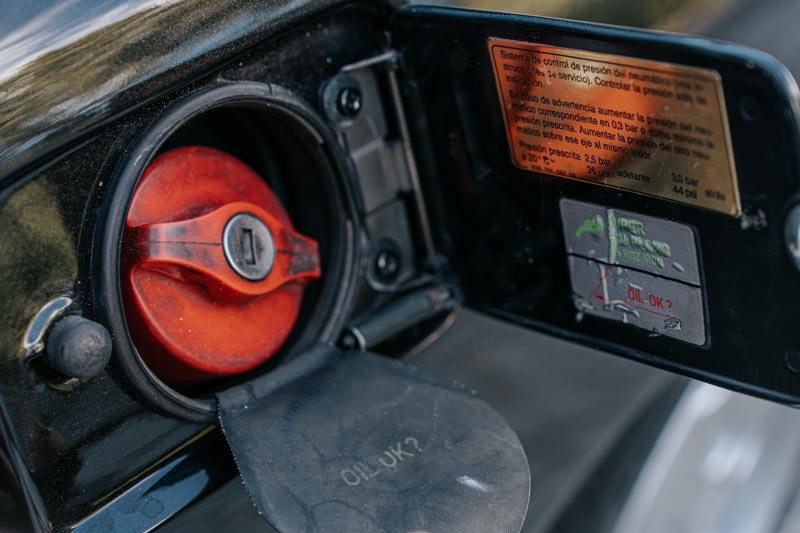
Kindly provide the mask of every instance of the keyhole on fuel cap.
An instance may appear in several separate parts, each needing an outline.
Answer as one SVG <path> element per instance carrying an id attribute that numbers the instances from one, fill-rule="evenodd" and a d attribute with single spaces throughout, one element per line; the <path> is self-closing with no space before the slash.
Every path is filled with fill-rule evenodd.
<path id="1" fill-rule="evenodd" d="M 257 260 L 256 257 L 255 240 L 254 242 L 253 230 L 248 228 L 243 228 L 243 243 L 245 246 L 245 263 L 252 266 L 256 264 Z"/>
<path id="2" fill-rule="evenodd" d="M 248 280 L 257 281 L 264 279 L 271 271 L 275 258 L 275 245 L 271 232 L 264 222 L 250 213 L 240 213 L 230 218 L 225 227 L 223 237 L 223 248 L 226 259 L 230 267 L 240 276 Z"/>

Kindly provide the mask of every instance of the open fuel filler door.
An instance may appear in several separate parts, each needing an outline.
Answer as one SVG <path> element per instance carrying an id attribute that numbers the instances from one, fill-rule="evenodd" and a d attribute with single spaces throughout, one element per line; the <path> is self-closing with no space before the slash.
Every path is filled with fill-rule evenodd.
<path id="1" fill-rule="evenodd" d="M 743 47 L 696 38 L 529 17 L 429 8 L 399 10 L 391 27 L 392 49 L 372 62 L 386 62 L 399 81 L 402 118 L 424 193 L 429 246 L 448 258 L 468 305 L 509 321 L 730 388 L 787 403 L 800 401 L 800 332 L 796 302 L 800 294 L 798 263 L 798 164 L 797 87 L 784 68 L 768 56 Z M 287 529 L 317 526 L 345 530 L 351 525 L 373 530 L 517 530 L 529 502 L 527 465 L 514 435 L 485 405 L 456 387 L 436 383 L 410 367 L 371 356 L 319 348 L 300 357 L 291 387 L 291 370 L 220 395 L 222 422 L 256 506 L 274 524 Z"/>

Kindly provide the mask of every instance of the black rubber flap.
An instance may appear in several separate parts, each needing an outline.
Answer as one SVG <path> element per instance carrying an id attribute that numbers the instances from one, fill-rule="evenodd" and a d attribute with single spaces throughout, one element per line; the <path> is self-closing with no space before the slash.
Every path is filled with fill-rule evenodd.
<path id="1" fill-rule="evenodd" d="M 328 347 L 317 347 L 272 373 L 219 394 L 219 418 L 237 462 L 244 484 L 260 514 L 280 531 L 376 531 L 399 532 L 424 531 L 520 531 L 529 501 L 530 477 L 527 461 L 517 436 L 496 412 L 472 393 L 457 384 L 443 382 L 410 365 L 369 353 L 344 352 Z"/>

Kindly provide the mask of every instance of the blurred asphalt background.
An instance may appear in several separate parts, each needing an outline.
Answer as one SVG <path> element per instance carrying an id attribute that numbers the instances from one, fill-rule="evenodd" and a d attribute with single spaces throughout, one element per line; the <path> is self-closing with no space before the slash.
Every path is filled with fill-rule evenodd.
<path id="1" fill-rule="evenodd" d="M 661 30 L 705 36 L 737 42 L 769 52 L 788 66 L 797 79 L 800 74 L 800 32 L 797 25 L 800 20 L 800 1 L 796 0 L 421 0 L 412 0 L 412 3 L 438 5 L 520 13 Z"/>

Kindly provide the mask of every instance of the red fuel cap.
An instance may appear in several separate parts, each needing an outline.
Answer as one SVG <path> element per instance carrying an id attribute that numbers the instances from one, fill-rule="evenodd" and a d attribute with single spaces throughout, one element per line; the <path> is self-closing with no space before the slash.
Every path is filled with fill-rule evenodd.
<path id="1" fill-rule="evenodd" d="M 282 205 L 261 177 L 241 161 L 223 152 L 203 147 L 185 147 L 166 152 L 148 166 L 132 197 L 123 238 L 122 259 L 124 302 L 130 334 L 142 358 L 161 379 L 171 383 L 188 383 L 250 370 L 265 362 L 281 348 L 298 318 L 305 283 L 320 277 L 317 242 L 296 232 Z"/>

